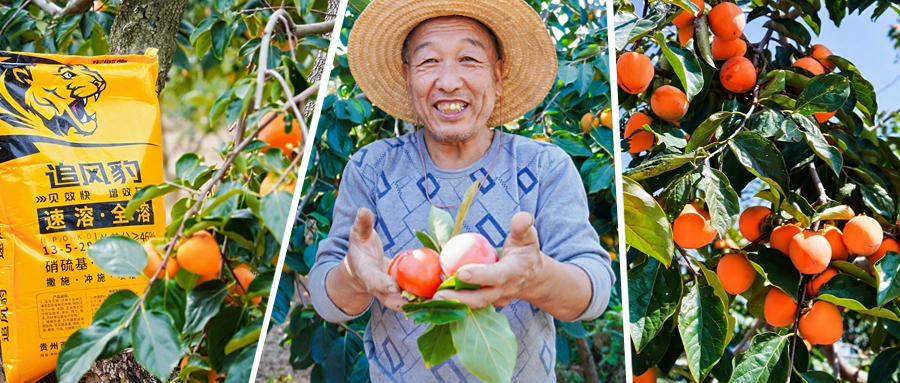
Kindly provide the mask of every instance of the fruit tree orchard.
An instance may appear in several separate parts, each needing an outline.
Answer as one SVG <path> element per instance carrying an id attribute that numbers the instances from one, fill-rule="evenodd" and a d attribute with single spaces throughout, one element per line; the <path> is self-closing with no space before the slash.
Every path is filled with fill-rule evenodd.
<path id="1" fill-rule="evenodd" d="M 307 80 L 316 66 L 318 54 L 330 43 L 320 36 L 332 31 L 334 15 L 327 12 L 335 2 L 297 1 L 289 6 L 258 0 L 202 1 L 59 1 L 0 1 L 0 49 L 78 55 L 141 53 L 148 47 L 160 48 L 160 89 L 175 93 L 180 102 L 162 115 L 202 116 L 175 131 L 224 131 L 233 138 L 224 142 L 204 141 L 203 148 L 221 158 L 208 160 L 198 153 L 166 153 L 174 162 L 174 170 L 163 184 L 146 186 L 136 193 L 127 209 L 163 195 L 175 195 L 164 237 L 140 242 L 124 237 L 106 237 L 89 248 L 87 256 L 111 276 L 146 279 L 147 288 L 138 294 L 124 290 L 112 294 L 97 311 L 90 326 L 73 333 L 59 353 L 56 375 L 60 382 L 75 382 L 88 371 L 103 380 L 137 379 L 141 380 L 179 378 L 194 381 L 248 382 L 274 273 L 275 263 L 288 222 L 290 204 L 309 122 L 303 108 L 319 89 Z M 130 347 L 133 360 L 117 354 Z M 112 362 L 93 363 L 116 356 Z M 135 361 L 144 369 L 136 373 Z"/>
<path id="2" fill-rule="evenodd" d="M 822 22 L 817 13 L 823 6 L 837 25 L 847 14 L 875 6 L 875 18 L 892 5 L 883 1 L 765 0 L 739 4 L 695 1 L 649 2 L 638 16 L 629 1 L 616 2 L 617 75 L 624 127 L 622 148 L 633 156 L 622 178 L 630 269 L 628 273 L 633 370 L 636 381 L 656 381 L 656 376 L 695 381 L 778 382 L 803 381 L 888 381 L 897 369 L 900 311 L 895 301 L 900 295 L 900 257 L 896 240 L 900 182 L 898 141 L 881 130 L 874 88 L 848 59 L 814 41 Z M 765 32 L 761 41 L 746 41 L 744 24 L 759 19 L 753 26 Z"/>
<path id="3" fill-rule="evenodd" d="M 614 189 L 613 142 L 611 115 L 608 110 L 610 103 L 606 18 L 602 3 L 595 1 L 573 1 L 560 5 L 534 0 L 528 0 L 529 4 L 545 18 L 555 40 L 560 69 L 557 83 L 543 102 L 530 112 L 505 128 L 513 133 L 556 144 L 568 152 L 581 172 L 592 213 L 591 220 L 606 249 L 613 252 L 617 248 Z M 279 290 L 289 294 L 297 289 L 301 297 L 306 288 L 305 277 L 314 263 L 318 244 L 329 232 L 333 207 L 339 189 L 340 177 L 353 152 L 378 139 L 393 137 L 412 131 L 413 126 L 395 119 L 372 105 L 358 87 L 350 72 L 346 56 L 339 52 L 335 59 L 328 96 L 325 100 L 301 200 L 289 250 L 285 262 L 296 274 L 282 279 Z M 312 381 L 317 382 L 345 375 L 350 382 L 367 381 L 368 364 L 363 351 L 361 336 L 368 321 L 368 314 L 351 322 L 339 325 L 325 323 L 310 306 L 302 303 L 291 307 L 276 306 L 273 317 L 279 324 L 289 320 L 285 330 L 291 352 L 291 363 L 295 369 L 312 368 Z M 615 380 L 624 380 L 624 359 L 622 353 L 621 308 L 620 291 L 614 291 L 609 310 L 599 320 L 585 323 L 557 323 L 562 328 L 557 339 L 558 372 L 560 376 L 586 375 Z M 369 2 L 350 0 L 340 39 L 345 46 L 355 18 Z M 348 345 L 340 353 L 338 345 Z"/>

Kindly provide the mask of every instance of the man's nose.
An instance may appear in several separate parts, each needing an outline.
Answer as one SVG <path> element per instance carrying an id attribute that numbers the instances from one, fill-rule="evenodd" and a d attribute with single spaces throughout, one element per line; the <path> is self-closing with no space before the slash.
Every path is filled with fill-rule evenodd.
<path id="1" fill-rule="evenodd" d="M 460 89 L 463 85 L 463 81 L 460 75 L 458 66 L 453 63 L 444 63 L 440 67 L 436 84 L 437 88 L 446 93 L 451 93 Z"/>

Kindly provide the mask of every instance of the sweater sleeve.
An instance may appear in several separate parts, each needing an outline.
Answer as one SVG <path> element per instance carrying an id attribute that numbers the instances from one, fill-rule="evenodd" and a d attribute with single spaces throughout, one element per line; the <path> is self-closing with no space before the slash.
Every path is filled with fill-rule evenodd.
<path id="1" fill-rule="evenodd" d="M 538 233 L 542 252 L 560 262 L 573 264 L 583 269 L 589 277 L 592 287 L 592 294 L 588 307 L 575 321 L 591 320 L 600 316 L 608 305 L 612 286 L 615 281 L 609 254 L 600 245 L 599 236 L 590 223 L 587 196 L 580 176 L 571 159 L 564 153 L 554 153 L 558 148 L 547 153 L 553 162 L 542 176 L 541 188 L 538 196 L 535 223 Z"/>
<path id="2" fill-rule="evenodd" d="M 372 303 L 358 315 L 349 315 L 337 306 L 328 294 L 325 282 L 326 276 L 334 267 L 338 266 L 347 253 L 349 242 L 349 235 L 358 210 L 365 206 L 377 214 L 374 201 L 365 180 L 360 173 L 360 168 L 354 161 L 350 161 L 344 170 L 340 186 L 340 191 L 334 205 L 331 229 L 326 239 L 320 241 L 315 262 L 309 274 L 309 286 L 311 300 L 318 314 L 328 321 L 337 323 L 349 321 L 360 316 L 371 308 Z M 376 223 L 378 218 L 376 214 Z"/>

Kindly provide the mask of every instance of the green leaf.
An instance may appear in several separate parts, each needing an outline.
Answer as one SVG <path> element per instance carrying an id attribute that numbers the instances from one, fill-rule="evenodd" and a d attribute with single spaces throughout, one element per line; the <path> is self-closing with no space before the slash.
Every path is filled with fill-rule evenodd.
<path id="1" fill-rule="evenodd" d="M 429 216 L 429 230 L 433 238 L 437 240 L 436 244 L 441 250 L 451 237 L 454 222 L 451 216 L 448 212 L 433 205 L 432 205 Z"/>
<path id="2" fill-rule="evenodd" d="M 812 78 L 797 99 L 796 108 L 797 112 L 810 117 L 813 113 L 830 112 L 840 109 L 850 95 L 850 81 L 843 76 L 836 74 L 829 74 L 816 76 Z"/>
<path id="3" fill-rule="evenodd" d="M 695 36 L 694 40 L 697 45 L 700 55 L 704 62 L 708 64 L 712 68 L 716 68 L 716 66 L 711 51 L 710 34 L 708 25 L 708 19 L 706 15 L 698 16 L 699 21 L 695 26 L 694 36 Z"/>
<path id="4" fill-rule="evenodd" d="M 95 262 L 96 265 L 109 275 L 117 277 L 136 277 L 141 275 L 148 262 L 148 257 L 142 245 L 131 238 L 115 235 L 102 238 L 88 248 L 88 257 Z"/>
<path id="5" fill-rule="evenodd" d="M 141 308 L 135 316 L 133 322 L 130 326 L 130 330 L 135 358 L 146 370 L 161 380 L 166 380 L 181 358 L 183 352 L 181 348 L 179 336 L 171 324 L 166 314 L 146 310 Z"/>
<path id="6" fill-rule="evenodd" d="M 623 175 L 622 180 L 625 230 L 626 234 L 626 243 L 638 250 L 655 258 L 668 267 L 671 262 L 672 255 L 675 251 L 670 224 L 664 212 L 654 198 L 641 187 L 638 183 Z"/>
<path id="7" fill-rule="evenodd" d="M 56 368 L 57 379 L 61 383 L 77 383 L 85 372 L 89 370 L 92 364 L 104 350 L 107 345 L 122 333 L 122 327 L 99 323 L 75 331 L 66 341 L 58 357 Z"/>
<path id="8" fill-rule="evenodd" d="M 588 146 L 584 141 L 582 136 L 573 134 L 565 131 L 555 131 L 550 137 L 550 142 L 561 148 L 573 157 L 588 157 L 593 154 Z"/>
<path id="9" fill-rule="evenodd" d="M 246 326 L 240 329 L 228 342 L 225 347 L 225 354 L 228 355 L 234 352 L 250 345 L 254 345 L 258 343 L 261 332 L 261 329 L 264 317 L 261 316 Z"/>
<path id="10" fill-rule="evenodd" d="M 647 159 L 643 161 L 638 165 L 623 172 L 623 176 L 629 177 L 633 180 L 638 181 L 657 176 L 664 173 L 677 169 L 686 164 L 693 161 L 699 157 L 691 154 L 660 154 Z"/>
<path id="11" fill-rule="evenodd" d="M 171 319 L 172 326 L 177 329 L 183 328 L 185 323 L 186 297 L 185 291 L 172 279 L 157 279 L 147 293 L 143 306 L 145 309 L 168 314 Z"/>
<path id="12" fill-rule="evenodd" d="M 138 208 L 156 198 L 160 197 L 178 190 L 175 186 L 163 185 L 158 186 L 156 185 L 150 185 L 140 189 L 134 193 L 134 195 L 127 205 L 124 213 L 125 217 L 133 217 Z"/>
<path id="13" fill-rule="evenodd" d="M 738 383 L 785 382 L 788 378 L 789 370 L 785 368 L 776 369 L 784 354 L 785 347 L 788 345 L 789 335 L 781 336 L 774 333 L 762 333 L 753 337 L 748 350 L 740 362 L 735 364 L 731 382 Z"/>
<path id="14" fill-rule="evenodd" d="M 630 333 L 637 352 L 642 352 L 660 332 L 666 322 L 676 311 L 680 302 L 682 291 L 681 275 L 677 267 L 667 268 L 656 259 L 648 256 L 645 261 L 633 267 L 628 273 L 628 278 Z"/>
<path id="15" fill-rule="evenodd" d="M 749 172 L 763 180 L 782 195 L 789 189 L 789 181 L 784 160 L 778 148 L 770 141 L 755 133 L 743 131 L 735 136 L 728 144 L 737 159 Z"/>
<path id="16" fill-rule="evenodd" d="M 829 220 L 849 220 L 855 217 L 856 215 L 852 208 L 846 205 L 839 205 L 835 206 L 826 207 L 820 211 L 816 212 L 811 219 L 812 221 Z"/>
<path id="17" fill-rule="evenodd" d="M 738 216 L 740 212 L 740 205 L 737 193 L 731 186 L 729 180 L 725 174 L 720 171 L 710 167 L 705 167 L 701 184 L 706 194 L 705 199 L 711 219 L 711 224 L 718 232 L 720 236 L 724 238 L 728 230 L 733 226 L 734 218 Z"/>
<path id="18" fill-rule="evenodd" d="M 213 24 L 210 30 L 211 45 L 214 56 L 221 61 L 224 57 L 225 49 L 230 43 L 232 35 L 232 29 L 230 25 L 223 20 L 220 20 Z"/>
<path id="19" fill-rule="evenodd" d="M 450 323 L 452 340 L 460 361 L 473 376 L 490 383 L 506 383 L 511 381 L 517 354 L 517 347 L 516 338 L 510 327 L 506 316 L 496 311 L 492 305 L 476 310 L 472 310 L 461 320 Z"/>
<path id="20" fill-rule="evenodd" d="M 840 172 L 843 165 L 843 159 L 842 155 L 838 149 L 828 144 L 820 129 L 810 118 L 800 114 L 795 114 L 791 117 L 800 127 L 806 142 L 816 155 L 828 164 L 834 172 L 836 176 L 840 176 Z"/>
<path id="21" fill-rule="evenodd" d="M 685 152 L 691 152 L 708 144 L 718 129 L 724 121 L 733 115 L 740 114 L 736 112 L 721 111 L 713 114 L 698 126 L 693 133 L 685 148 Z"/>
<path id="22" fill-rule="evenodd" d="M 878 307 L 883 307 L 886 303 L 891 301 L 900 296 L 900 278 L 897 277 L 900 272 L 900 255 L 893 251 L 888 251 L 885 256 L 874 265 L 876 271 L 876 275 L 879 279 L 878 288 L 877 301 Z"/>
<path id="23" fill-rule="evenodd" d="M 811 225 L 811 221 L 807 213 L 812 213 L 812 209 L 809 203 L 801 196 L 792 191 L 787 197 L 787 201 L 782 199 L 770 190 L 764 190 L 759 192 L 754 196 L 757 198 L 761 198 L 774 204 L 778 204 L 780 209 L 787 213 L 797 220 L 800 225 L 804 227 L 808 227 Z"/>
<path id="24" fill-rule="evenodd" d="M 637 347 L 633 346 L 631 349 L 632 359 L 632 371 L 635 375 L 642 374 L 649 369 L 657 365 L 665 355 L 673 339 L 673 331 L 675 327 L 674 317 L 671 318 L 665 322 L 660 332 L 642 349 L 640 353 L 637 353 Z"/>
<path id="25" fill-rule="evenodd" d="M 438 325 L 430 324 L 426 330 L 417 340 L 419 350 L 423 357 L 426 368 L 430 368 L 445 361 L 453 356 L 457 354 L 452 339 L 450 325 L 446 324 Z"/>
<path id="26" fill-rule="evenodd" d="M 680 333 L 684 343 L 689 368 L 693 377 L 697 381 L 702 381 L 722 356 L 726 346 L 725 341 L 728 324 L 724 305 L 712 286 L 695 284 L 683 299 L 678 319 Z"/>
<path id="27" fill-rule="evenodd" d="M 803 46 L 809 46 L 811 41 L 811 36 L 804 26 L 798 22 L 792 19 L 788 19 L 773 19 L 766 22 L 762 27 L 772 29 L 798 42 Z"/>
<path id="28" fill-rule="evenodd" d="M 220 280 L 214 280 L 203 283 L 195 288 L 187 295 L 186 304 L 186 311 L 187 315 L 184 330 L 184 334 L 190 334 L 199 333 L 205 326 L 209 320 L 217 314 L 224 299 L 228 292 L 226 284 Z"/>
<path id="29" fill-rule="evenodd" d="M 433 300 L 422 303 L 407 303 L 402 306 L 402 309 L 408 318 L 412 318 L 416 324 L 429 323 L 441 325 L 450 323 L 462 319 L 468 315 L 470 311 L 469 307 L 465 304 L 454 300 Z"/>
<path id="30" fill-rule="evenodd" d="M 845 274 L 848 274 L 862 281 L 872 287 L 877 287 L 878 283 L 868 272 L 853 264 L 849 262 L 845 261 L 832 261 L 829 265 L 836 268 Z"/>
<path id="31" fill-rule="evenodd" d="M 874 359 L 870 368 L 868 377 L 870 382 L 892 382 L 897 381 L 898 376 L 900 376 L 900 348 L 896 347 L 891 347 L 880 352 Z"/>
<path id="32" fill-rule="evenodd" d="M 828 373 L 823 371 L 808 371 L 801 374 L 800 375 L 805 382 L 806 383 L 838 383 L 838 381 L 832 376 Z M 880 380 L 871 380 L 872 375 L 870 375 L 870 381 L 874 382 L 877 381 L 882 381 Z"/>
<path id="33" fill-rule="evenodd" d="M 462 290 L 476 290 L 481 288 L 481 285 L 472 284 L 459 280 L 455 274 L 445 280 L 439 285 L 438 290 L 442 290 L 451 289 L 455 291 Z M 498 248 L 498 254 L 501 254 L 503 248 Z"/>
<path id="34" fill-rule="evenodd" d="M 438 247 L 435 244 L 433 239 L 426 233 L 420 231 L 416 231 L 416 236 L 418 240 L 422 243 L 423 247 L 431 249 L 435 251 L 439 251 Z"/>
<path id="35" fill-rule="evenodd" d="M 877 307 L 877 293 L 876 289 L 849 275 L 843 274 L 838 274 L 821 286 L 820 291 L 819 299 L 862 313 L 895 321 L 900 321 L 900 310 L 892 303 L 887 305 L 883 308 Z"/>
<path id="36" fill-rule="evenodd" d="M 678 217 L 686 204 L 695 198 L 695 186 L 701 178 L 699 172 L 693 171 L 683 175 L 674 177 L 665 188 L 661 194 L 663 200 L 661 201 L 666 213 L 667 218 L 671 223 Z"/>
<path id="37" fill-rule="evenodd" d="M 753 267 L 773 285 L 788 294 L 795 302 L 799 302 L 799 288 L 802 275 L 797 271 L 789 257 L 782 254 L 777 250 L 769 248 L 763 248 L 757 253 L 749 253 L 747 257 Z"/>
<path id="38" fill-rule="evenodd" d="M 462 202 L 458 210 L 453 230 L 451 233 L 450 238 L 456 236 L 460 231 L 471 204 L 478 192 L 481 181 L 480 179 L 472 184 L 466 191 Z"/>
<path id="39" fill-rule="evenodd" d="M 697 262 L 695 261 L 701 270 L 707 284 L 712 287 L 715 291 L 716 296 L 718 296 L 722 302 L 724 307 L 728 307 L 730 303 L 730 299 L 729 295 L 725 290 L 721 283 L 721 281 L 716 273 L 710 270 L 701 262 Z M 726 310 L 727 326 L 725 344 L 728 345 L 731 341 L 733 337 L 736 324 L 736 320 L 732 314 Z"/>
<path id="40" fill-rule="evenodd" d="M 272 234 L 280 244 L 289 221 L 292 217 L 289 217 L 292 200 L 293 197 L 291 193 L 284 191 L 278 191 L 269 194 L 263 197 L 261 203 L 261 217 L 265 226 Z"/>
<path id="41" fill-rule="evenodd" d="M 257 345 L 254 345 L 241 351 L 229 368 L 225 379 L 225 383 L 240 383 L 249 382 L 251 379 L 250 373 L 251 374 L 255 357 Z"/>
<path id="42" fill-rule="evenodd" d="M 588 193 L 592 194 L 597 192 L 614 186 L 615 167 L 611 163 L 603 162 L 592 168 L 588 178 Z"/>
<path id="43" fill-rule="evenodd" d="M 693 99 L 702 90 L 704 83 L 703 72 L 699 62 L 695 54 L 689 46 L 685 48 L 680 47 L 678 43 L 672 42 L 668 42 L 662 32 L 656 32 L 654 36 L 654 40 L 660 48 L 680 81 L 683 89 L 689 101 Z"/>

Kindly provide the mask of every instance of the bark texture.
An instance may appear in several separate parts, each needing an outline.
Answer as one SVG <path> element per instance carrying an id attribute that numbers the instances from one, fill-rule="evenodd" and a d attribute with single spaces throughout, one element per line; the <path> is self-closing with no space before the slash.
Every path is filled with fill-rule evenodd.
<path id="1" fill-rule="evenodd" d="M 167 80 L 167 75 L 173 61 L 176 48 L 176 37 L 188 0 L 125 0 L 120 6 L 111 30 L 110 43 L 110 54 L 143 54 L 149 47 L 158 48 L 159 67 L 158 92 L 162 91 Z"/>
<path id="2" fill-rule="evenodd" d="M 325 67 L 327 56 L 327 51 L 320 51 L 317 56 L 314 66 L 307 79 L 310 84 L 318 82 L 322 77 Z M 335 19 L 340 0 L 328 0 L 328 4 L 326 21 Z M 316 106 L 316 97 L 307 102 L 305 109 L 303 112 L 307 118 L 312 114 Z M 330 40 L 331 36 L 331 32 L 323 36 Z"/>

